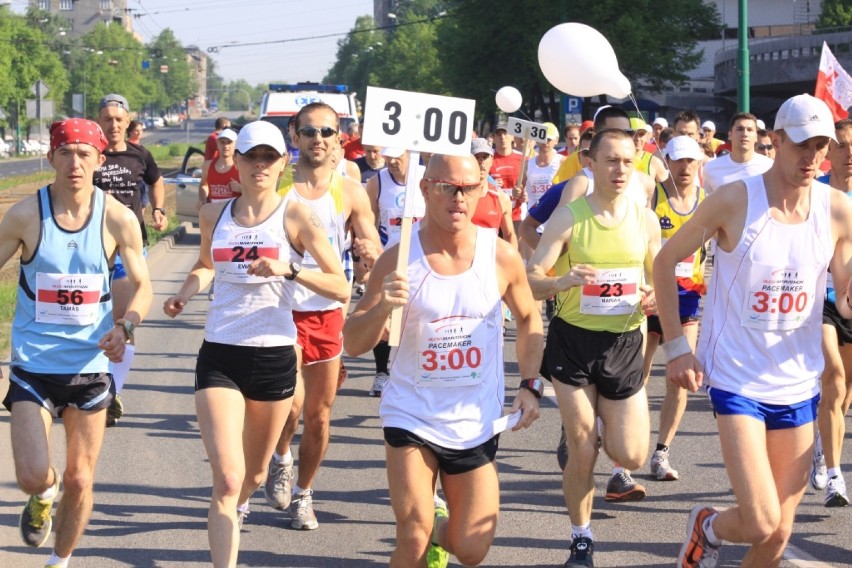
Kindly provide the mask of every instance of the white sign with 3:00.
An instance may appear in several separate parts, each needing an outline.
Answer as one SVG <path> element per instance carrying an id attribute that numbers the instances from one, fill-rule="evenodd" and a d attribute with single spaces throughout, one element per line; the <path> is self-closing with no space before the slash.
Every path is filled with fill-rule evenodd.
<path id="1" fill-rule="evenodd" d="M 474 100 L 367 86 L 366 100 L 364 107 L 364 123 L 362 135 L 362 144 L 375 146 L 400 148 L 405 150 L 450 155 L 470 155 L 475 104 Z"/>

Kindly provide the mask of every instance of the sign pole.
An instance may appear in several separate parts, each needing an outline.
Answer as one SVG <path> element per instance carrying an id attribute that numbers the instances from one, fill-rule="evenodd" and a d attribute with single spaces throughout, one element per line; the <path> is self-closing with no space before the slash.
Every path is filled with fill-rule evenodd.
<path id="1" fill-rule="evenodd" d="M 420 151 L 409 151 L 409 163 L 406 178 L 405 201 L 397 258 L 396 271 L 404 274 L 407 270 L 410 251 L 410 244 L 414 214 L 414 205 L 417 200 L 414 197 L 414 192 L 419 192 L 419 179 L 416 173 L 419 165 L 420 157 Z M 396 306 L 391 314 L 388 345 L 398 347 L 401 336 L 403 311 L 402 306 Z"/>

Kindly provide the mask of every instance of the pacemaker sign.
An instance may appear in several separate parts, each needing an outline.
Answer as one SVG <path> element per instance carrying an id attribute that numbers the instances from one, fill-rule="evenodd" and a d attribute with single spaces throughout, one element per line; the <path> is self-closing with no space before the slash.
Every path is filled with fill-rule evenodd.
<path id="1" fill-rule="evenodd" d="M 511 116 L 508 120 L 508 132 L 514 136 L 522 137 L 526 140 L 531 139 L 543 144 L 547 142 L 547 136 L 546 127 L 541 124 L 512 117 Z"/>
<path id="2" fill-rule="evenodd" d="M 362 134 L 362 144 L 366 145 L 399 148 L 409 151 L 409 165 L 406 181 L 405 199 L 396 270 L 401 273 L 407 269 L 410 245 L 412 222 L 417 201 L 422 199 L 415 173 L 420 160 L 419 152 L 460 156 L 470 155 L 472 131 L 474 120 L 475 100 L 374 87 L 367 87 Z M 389 341 L 390 346 L 398 346 L 401 333 L 402 311 L 401 306 L 392 311 Z"/>

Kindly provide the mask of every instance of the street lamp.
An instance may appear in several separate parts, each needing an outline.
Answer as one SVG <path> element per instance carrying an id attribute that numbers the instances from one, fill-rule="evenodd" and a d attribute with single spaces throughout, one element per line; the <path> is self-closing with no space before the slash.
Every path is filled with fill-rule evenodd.
<path id="1" fill-rule="evenodd" d="M 89 54 L 102 55 L 104 51 L 100 50 L 96 50 L 92 48 L 83 48 L 84 55 L 83 78 L 83 93 L 82 116 L 86 118 L 87 112 L 87 92 L 88 88 L 87 81 L 87 69 L 89 57 Z"/>

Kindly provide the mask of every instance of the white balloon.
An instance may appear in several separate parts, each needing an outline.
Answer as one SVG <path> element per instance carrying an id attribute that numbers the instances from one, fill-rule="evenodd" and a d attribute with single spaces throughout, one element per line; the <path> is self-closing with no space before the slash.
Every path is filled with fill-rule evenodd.
<path id="1" fill-rule="evenodd" d="M 522 95 L 515 87 L 509 86 L 504 86 L 498 90 L 495 96 L 495 102 L 500 110 L 506 113 L 512 113 L 518 110 L 522 104 Z"/>
<path id="2" fill-rule="evenodd" d="M 564 23 L 551 28 L 541 39 L 538 50 L 539 65 L 546 79 L 557 89 L 571 95 L 583 97 L 605 94 L 618 98 L 626 98 L 631 92 L 629 80 L 620 72 L 617 59 L 611 45 L 603 35 L 592 27 L 578 23 Z"/>

